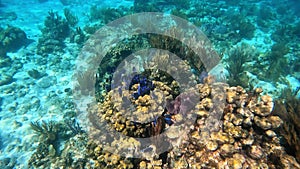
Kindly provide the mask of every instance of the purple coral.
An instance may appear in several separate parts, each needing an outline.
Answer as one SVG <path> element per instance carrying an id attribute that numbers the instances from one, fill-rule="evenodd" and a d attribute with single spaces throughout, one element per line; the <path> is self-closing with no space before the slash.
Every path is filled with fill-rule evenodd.
<path id="1" fill-rule="evenodd" d="M 143 96 L 147 94 L 150 94 L 150 91 L 154 89 L 155 87 L 153 83 L 146 77 L 139 74 L 138 74 L 134 76 L 129 86 L 129 89 L 132 89 L 132 86 L 135 84 L 139 84 L 138 89 L 138 91 L 133 94 L 133 96 L 136 100 L 139 96 Z"/>
<path id="2" fill-rule="evenodd" d="M 188 93 L 183 93 L 176 97 L 175 100 L 174 100 L 167 102 L 166 109 L 167 107 L 168 112 L 172 115 L 178 114 L 178 113 L 182 114 L 186 114 L 187 113 L 192 109 L 193 109 L 196 104 L 197 100 L 197 98 L 196 94 L 191 92 L 186 92 Z"/>

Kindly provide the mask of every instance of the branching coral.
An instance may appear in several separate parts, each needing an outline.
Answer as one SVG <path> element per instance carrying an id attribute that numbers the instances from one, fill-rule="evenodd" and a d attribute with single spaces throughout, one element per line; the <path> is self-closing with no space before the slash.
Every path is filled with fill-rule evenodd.
<path id="1" fill-rule="evenodd" d="M 289 25 L 281 25 L 283 26 L 278 26 L 274 32 L 273 32 L 271 36 L 272 40 L 273 40 L 278 43 L 284 43 L 288 42 L 294 37 L 293 32 L 293 27 Z"/>
<path id="2" fill-rule="evenodd" d="M 82 45 L 87 39 L 87 37 L 84 32 L 80 27 L 77 27 L 75 31 L 73 32 L 72 33 L 70 38 L 70 42 L 74 43 L 74 42 L 80 45 Z"/>
<path id="3" fill-rule="evenodd" d="M 85 133 L 85 132 L 80 126 L 78 122 L 74 119 L 69 119 L 65 120 L 65 122 L 69 129 L 72 131 L 73 135 L 75 135 Z"/>
<path id="4" fill-rule="evenodd" d="M 242 44 L 242 45 L 235 48 L 230 51 L 228 59 L 226 59 L 227 64 L 229 64 L 226 67 L 229 72 L 229 77 L 228 82 L 229 84 L 234 86 L 239 85 L 244 87 L 248 86 L 248 82 L 245 73 L 246 69 L 246 65 L 248 61 L 249 61 L 254 57 L 255 53 L 252 48 L 248 45 L 246 44 Z"/>
<path id="5" fill-rule="evenodd" d="M 252 21 L 247 20 L 245 16 L 243 15 L 237 14 L 239 15 L 232 15 L 230 19 L 231 21 L 231 29 L 233 30 L 233 34 L 231 34 L 232 38 L 237 39 L 235 40 L 239 41 L 243 38 L 247 39 L 251 39 L 254 35 L 256 28 L 251 22 Z"/>
<path id="6" fill-rule="evenodd" d="M 273 45 L 270 51 L 264 53 L 259 56 L 254 58 L 255 62 L 255 64 L 251 65 L 252 69 L 248 71 L 250 71 L 258 76 L 258 78 L 273 83 L 273 82 L 277 82 L 282 79 L 279 77 L 284 77 L 293 72 L 293 70 L 297 70 L 296 65 L 298 64 L 296 61 L 290 60 L 286 56 L 289 52 L 290 50 L 286 43 L 282 42 L 278 42 Z"/>
<path id="7" fill-rule="evenodd" d="M 42 34 L 38 41 L 37 49 L 37 53 L 41 55 L 53 54 L 62 52 L 64 48 L 66 45 L 64 41 L 67 37 L 70 37 L 70 42 L 73 43 L 77 43 L 78 45 L 82 45 L 85 40 L 87 40 L 85 34 L 80 27 L 76 27 L 76 26 L 78 22 L 78 18 L 76 15 L 72 14 L 70 10 L 66 7 L 64 10 L 64 17 L 66 18 L 61 17 L 57 12 L 52 11 L 52 10 L 48 12 L 48 16 L 46 18 L 44 22 L 44 26 L 41 30 Z"/>
<path id="8" fill-rule="evenodd" d="M 30 123 L 32 129 L 39 133 L 43 135 L 44 138 L 47 143 L 53 143 L 57 138 L 57 132 L 56 124 L 52 121 L 47 122 L 45 121 L 40 122 L 36 121 Z"/>
<path id="9" fill-rule="evenodd" d="M 172 36 L 166 36 L 150 34 L 147 34 L 147 38 L 151 47 L 156 48 L 167 50 L 175 54 L 182 59 L 187 61 L 193 70 L 195 74 L 200 75 L 203 70 L 204 70 L 204 66 L 201 60 L 200 57 L 195 57 L 196 55 L 194 51 L 188 47 L 188 44 L 185 44 L 174 38 L 172 37 L 181 37 L 183 36 L 183 32 L 181 32 L 175 29 L 176 28 L 172 28 L 168 30 L 166 30 L 167 34 L 169 34 Z M 202 54 L 208 58 L 210 57 L 210 54 L 206 53 L 205 52 L 209 52 L 208 49 L 203 48 L 201 52 L 205 53 L 201 53 Z M 200 44 L 198 43 L 201 48 L 207 44 Z M 195 43 L 192 38 L 189 42 L 191 43 Z"/>
<path id="10" fill-rule="evenodd" d="M 257 24 L 262 27 L 265 28 L 269 27 L 271 23 L 271 21 L 275 19 L 276 17 L 276 13 L 270 8 L 272 7 L 270 7 L 265 4 L 261 4 L 260 8 L 259 6 L 259 11 L 257 11 Z"/>
<path id="11" fill-rule="evenodd" d="M 297 161 L 300 162 L 300 100 L 296 98 L 294 94 L 289 90 L 285 91 L 284 90 L 285 96 L 280 100 L 276 101 L 275 107 L 273 111 L 274 113 L 278 115 L 284 120 L 284 124 L 282 126 L 279 130 L 279 131 L 282 136 L 284 141 L 282 142 L 288 153 L 296 157 Z"/>
<path id="12" fill-rule="evenodd" d="M 49 11 L 45 21 L 44 22 L 45 27 L 42 29 L 42 33 L 46 35 L 47 35 L 53 39 L 58 40 L 63 40 L 68 36 L 69 32 L 69 26 L 67 22 L 67 20 L 63 19 L 57 12 Z"/>
<path id="13" fill-rule="evenodd" d="M 89 92 L 93 92 L 95 87 L 96 75 L 92 72 L 87 71 L 85 72 L 81 72 L 75 75 L 74 76 L 75 79 L 74 80 L 78 83 L 76 84 L 75 85 L 76 89 L 80 90 L 81 94 L 88 95 L 91 93 Z"/>
<path id="14" fill-rule="evenodd" d="M 78 17 L 72 14 L 71 11 L 67 8 L 65 8 L 64 11 L 64 15 L 69 25 L 73 27 L 78 23 Z"/>
<path id="15" fill-rule="evenodd" d="M 70 28 L 68 22 L 60 16 L 59 16 L 57 12 L 49 11 L 45 21 L 44 20 L 44 25 L 45 27 L 41 30 L 43 34 L 41 38 L 39 38 L 37 49 L 37 53 L 41 55 L 46 55 L 55 52 L 61 52 L 65 46 L 64 42 L 63 42 L 70 32 Z"/>
<path id="16" fill-rule="evenodd" d="M 267 77 L 264 78 L 268 79 L 273 80 L 273 81 L 278 80 L 280 76 L 286 76 L 290 71 L 287 58 L 285 58 L 285 55 L 289 52 L 289 48 L 283 43 L 277 43 L 272 46 L 271 50 L 272 51 L 267 54 L 267 60 L 269 63 L 267 66 L 267 71 L 269 72 L 266 72 Z"/>
<path id="17" fill-rule="evenodd" d="M 63 123 L 59 123 L 52 121 L 31 122 L 31 128 L 41 135 L 35 152 L 31 156 L 28 164 L 32 167 L 45 168 L 55 168 L 58 166 L 68 168 L 83 168 L 81 167 L 88 164 L 86 158 L 87 153 L 85 153 L 87 145 L 87 137 L 85 133 L 81 128 L 78 123 L 74 120 L 67 120 Z"/>
<path id="18" fill-rule="evenodd" d="M 270 62 L 270 64 L 272 64 L 278 60 L 279 59 L 283 58 L 285 54 L 286 55 L 289 51 L 289 49 L 284 42 L 278 42 L 280 43 L 276 43 L 272 46 L 271 51 L 269 55 L 267 57 Z"/>
<path id="19" fill-rule="evenodd" d="M 61 152 L 57 152 L 58 150 L 53 145 L 49 145 L 44 143 L 40 143 L 37 148 L 36 152 L 32 155 L 28 163 L 31 168 L 55 168 L 59 167 L 68 168 L 83 168 L 83 166 L 91 166 L 88 161 L 87 152 L 86 154 L 87 144 L 88 140 L 86 135 L 82 134 L 81 135 L 77 135 L 71 138 L 65 142 L 64 146 L 60 147 Z"/>

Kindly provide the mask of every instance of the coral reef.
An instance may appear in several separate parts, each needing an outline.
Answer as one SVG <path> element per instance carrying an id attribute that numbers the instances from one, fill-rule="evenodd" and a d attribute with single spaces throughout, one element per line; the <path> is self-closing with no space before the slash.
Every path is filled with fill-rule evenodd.
<path id="1" fill-rule="evenodd" d="M 90 105 L 88 115 L 92 125 L 89 132 L 91 140 L 76 120 L 70 119 L 63 122 L 43 121 L 31 123 L 32 129 L 36 131 L 37 137 L 32 137 L 38 150 L 32 156 L 28 164 L 34 168 L 299 168 L 299 134 L 299 101 L 287 99 L 274 102 L 268 95 L 261 96 L 262 90 L 244 91 L 249 86 L 246 74 L 253 77 L 248 71 L 257 66 L 254 72 L 261 80 L 274 81 L 291 73 L 289 66 L 295 71 L 300 71 L 299 58 L 291 60 L 299 55 L 300 24 L 297 17 L 286 16 L 294 13 L 283 3 L 289 3 L 288 0 L 282 1 L 276 11 L 272 6 L 276 1 L 264 2 L 256 0 L 250 2 L 234 0 L 220 1 L 216 0 L 206 1 L 169 0 L 162 1 L 146 0 L 135 0 L 133 8 L 101 8 L 97 6 L 92 7 L 89 14 L 71 13 L 72 6 L 64 10 L 64 16 L 60 17 L 56 12 L 51 11 L 45 21 L 38 47 L 37 54 L 44 55 L 59 52 L 58 58 L 40 56 L 34 57 L 31 52 L 20 55 L 9 54 L 25 46 L 26 36 L 24 31 L 9 26 L 5 29 L 0 28 L 0 66 L 1 72 L 0 85 L 6 85 L 22 78 L 26 84 L 14 83 L 4 87 L 6 96 L 15 98 L 35 94 L 35 87 L 50 93 L 45 97 L 32 99 L 33 105 L 22 105 L 23 98 L 16 101 L 16 105 L 10 106 L 9 110 L 18 116 L 17 106 L 40 109 L 44 99 L 53 104 L 49 112 L 64 116 L 74 116 L 76 111 L 61 111 L 73 104 L 64 98 L 54 99 L 60 96 L 72 97 L 71 90 L 80 91 L 84 95 L 92 94 L 96 88 L 97 105 Z M 229 81 L 230 87 L 222 83 L 213 83 L 213 77 L 207 73 L 202 62 L 189 47 L 191 43 L 184 43 L 171 37 L 178 34 L 175 29 L 168 30 L 170 36 L 151 34 L 136 35 L 121 41 L 108 52 L 96 73 L 83 70 L 75 75 L 79 84 L 74 88 L 67 87 L 49 92 L 47 88 L 53 85 L 68 84 L 68 69 L 73 66 L 74 52 L 78 52 L 71 43 L 77 43 L 79 47 L 99 28 L 109 22 L 128 14 L 146 11 L 159 11 L 172 14 L 193 22 L 208 35 L 218 49 L 222 53 L 244 39 L 253 44 L 260 50 L 270 49 L 265 53 L 260 54 L 258 60 L 249 62 L 256 53 L 249 45 L 241 45 L 228 52 L 228 61 Z M 27 13 L 2 12 L 3 8 L 0 17 L 2 24 L 14 20 L 13 24 L 27 23 Z M 138 50 L 154 48 L 170 51 L 170 53 L 154 52 L 151 59 L 145 59 L 146 54 L 136 53 Z M 172 76 L 187 77 L 194 85 L 190 91 L 183 91 L 184 86 Z M 18 162 L 13 158 L 8 157 L 0 161 L 0 166 L 11 168 Z M 156 26 L 141 18 L 140 25 L 146 25 L 151 30 L 156 28 L 165 29 L 158 22 Z M 170 65 L 173 60 L 171 53 L 175 54 L 186 64 Z M 17 68 L 24 65 L 28 76 L 22 77 L 21 73 L 14 76 Z M 77 14 L 81 20 L 90 19 L 90 24 L 79 28 Z M 149 138 L 157 144 L 144 146 L 139 140 Z M 59 0 L 64 5 L 74 5 L 78 0 Z M 36 69 L 29 68 L 33 60 L 38 62 L 41 67 Z M 125 58 L 131 55 L 136 65 L 131 65 Z M 190 70 L 197 78 L 192 77 L 186 72 Z M 61 56 L 66 44 L 68 52 Z M 120 135 L 110 135 L 106 131 L 117 133 Z M 7 99 L 2 98 L 2 109 Z M 51 76 L 46 76 L 43 72 L 50 72 Z M 205 60 L 207 53 L 201 53 Z M 69 112 L 64 115 L 55 112 Z M 135 154 L 142 158 L 132 158 Z M 48 0 L 39 0 L 36 2 L 45 2 Z M 138 28 L 136 34 L 143 30 Z M 14 123 L 22 128 L 19 122 Z M 51 5 L 50 1 L 43 5 Z M 63 76 L 55 76 L 63 72 Z M 23 121 L 29 120 L 24 116 Z M 43 58 L 41 63 L 38 57 Z M 167 147 L 165 152 L 160 151 Z M 113 39 L 113 34 L 108 37 Z M 119 87 L 115 82 L 120 82 Z M 271 39 L 268 33 L 272 33 Z M 199 42 L 199 46 L 205 46 Z M 15 89 L 21 89 L 20 93 Z M 140 69 L 146 67 L 150 69 Z M 196 98 L 197 102 L 192 102 Z"/>
<path id="2" fill-rule="evenodd" d="M 299 163 L 291 156 L 287 154 L 281 145 L 277 130 L 283 123 L 281 119 L 272 113 L 274 103 L 271 97 L 267 95 L 261 96 L 262 90 L 258 88 L 248 93 L 241 87 L 229 87 L 222 83 L 197 84 L 190 92 L 178 94 L 172 93 L 172 88 L 169 78 L 164 78 L 155 71 L 148 71 L 148 76 L 152 81 L 139 75 L 134 76 L 128 91 L 122 86 L 109 90 L 102 102 L 89 108 L 89 118 L 92 124 L 90 131 L 90 137 L 95 142 L 94 151 L 100 151 L 95 164 L 101 163 L 113 165 L 120 165 L 111 159 L 121 159 L 127 161 L 127 165 L 131 167 L 148 168 L 195 168 L 199 167 L 206 168 L 224 168 L 228 166 L 235 168 L 260 168 L 264 167 L 275 168 L 300 167 Z M 159 144 L 145 148 L 138 138 L 147 138 L 153 136 L 158 136 L 165 133 L 165 136 L 154 141 Z M 237 58 L 244 57 L 240 64 L 240 70 L 251 54 L 240 52 Z M 189 103 L 183 100 L 191 100 L 192 96 L 196 98 L 197 102 L 195 106 L 187 109 Z M 171 148 L 162 153 L 157 153 L 165 146 L 169 147 L 171 144 Z M 192 115 L 196 117 L 193 122 L 188 122 L 188 116 Z M 163 104 L 163 97 L 167 101 L 166 108 L 158 106 Z M 142 83 L 146 86 L 146 92 L 141 92 Z M 123 136 L 110 135 L 111 132 L 118 132 Z M 141 155 L 139 159 L 131 159 L 132 155 Z M 183 135 L 178 126 L 184 127 L 180 129 L 188 131 Z M 224 100 L 224 108 L 218 101 Z M 127 150 L 133 148 L 132 152 Z"/>
<path id="3" fill-rule="evenodd" d="M 267 81 L 278 81 L 279 78 L 287 75 L 291 71 L 292 67 L 292 65 L 290 69 L 289 65 L 288 60 L 285 56 L 289 52 L 289 48 L 285 43 L 279 42 L 281 43 L 276 43 L 272 46 L 271 51 L 266 52 L 263 56 L 264 56 L 261 61 L 262 62 L 257 61 L 257 68 L 258 66 L 257 73 L 259 77 L 259 78 L 263 79 Z"/>
<path id="4" fill-rule="evenodd" d="M 250 39 L 253 38 L 255 30 L 256 30 L 255 26 L 249 21 L 242 20 L 234 26 L 235 31 L 236 30 L 239 30 L 237 36 L 240 38 Z"/>
<path id="5" fill-rule="evenodd" d="M 173 9 L 171 12 L 172 15 L 185 19 L 188 19 L 188 17 L 183 10 L 177 9 Z"/>
<path id="6" fill-rule="evenodd" d="M 22 67 L 22 65 L 19 60 L 14 59 L 10 58 L 7 54 L 9 52 L 15 52 L 15 51 L 20 49 L 22 46 L 26 45 L 31 42 L 30 41 L 26 36 L 25 32 L 23 31 L 19 28 L 9 26 L 5 29 L 0 28 L 0 41 L 1 39 L 0 46 L 0 69 L 1 73 L 0 77 L 0 86 L 5 85 L 7 85 L 13 82 L 14 80 L 13 76 L 17 73 L 18 69 Z"/>
<path id="7" fill-rule="evenodd" d="M 70 26 L 74 27 L 78 22 L 78 17 L 72 14 L 70 10 L 71 9 L 65 8 L 64 11 L 64 15 L 66 19 Z"/>
<path id="8" fill-rule="evenodd" d="M 90 130 L 92 140 L 95 140 L 94 152 L 98 150 L 102 152 L 95 158 L 96 164 L 102 162 L 105 164 L 110 163 L 119 165 L 119 162 L 114 163 L 112 159 L 130 160 L 127 165 L 143 168 L 224 168 L 228 166 L 235 168 L 252 168 L 257 167 L 282 168 L 286 168 L 290 167 L 299 168 L 300 166 L 294 158 L 286 153 L 284 149 L 280 144 L 280 139 L 276 132 L 283 122 L 280 118 L 272 113 L 274 103 L 271 97 L 267 95 L 261 96 L 262 90 L 258 88 L 253 91 L 248 93 L 241 87 L 229 87 L 222 83 L 204 84 L 198 84 L 195 89 L 191 89 L 191 93 L 198 93 L 196 106 L 189 109 L 184 109 L 186 103 L 180 102 L 191 95 L 179 95 L 180 99 L 175 99 L 173 103 L 171 98 L 168 100 L 172 102 L 166 110 L 155 106 L 161 101 L 160 93 L 156 92 L 168 87 L 160 82 L 154 81 L 155 87 L 149 95 L 145 95 L 137 100 L 130 99 L 134 91 L 122 91 L 120 94 L 117 89 L 109 91 L 103 103 L 100 103 L 90 108 L 90 120 L 93 125 Z M 165 140 L 157 140 L 160 145 L 167 142 L 172 145 L 172 148 L 161 154 L 155 154 L 161 147 L 152 147 L 150 153 L 137 160 L 129 158 L 123 159 L 131 154 L 123 154 L 124 157 L 118 156 L 130 145 L 135 145 L 134 154 L 145 153 L 137 138 L 153 136 L 161 133 L 167 134 Z M 184 116 L 196 115 L 196 119 L 191 123 L 185 123 L 187 132 L 186 136 L 179 134 L 183 129 L 179 130 L 178 125 L 187 120 Z M 126 136 L 135 136 L 130 138 L 115 137 L 107 135 L 108 131 L 103 131 L 103 127 L 110 131 L 120 132 Z M 165 114 L 169 114 L 174 123 L 168 124 L 158 119 L 163 119 Z M 136 109 L 127 108 L 121 105 L 133 104 Z M 220 101 L 225 100 L 224 107 L 221 107 L 222 104 L 214 103 L 218 99 Z M 154 116 L 163 117 L 157 118 L 159 123 L 156 123 Z M 152 98 L 156 94 L 158 99 Z M 218 112 L 224 112 L 220 116 Z M 111 153 L 103 153 L 107 150 Z M 132 88 L 137 90 L 137 86 Z M 136 116 L 138 119 L 131 118 Z M 129 98 L 126 102 L 126 97 Z M 219 118 L 220 121 L 215 121 Z M 119 154 L 114 156 L 114 153 Z"/>
<path id="9" fill-rule="evenodd" d="M 138 87 L 137 92 L 133 93 L 133 97 L 136 99 L 138 99 L 138 97 L 146 95 L 146 94 L 149 95 L 151 90 L 153 90 L 155 86 L 154 85 L 150 80 L 145 77 L 142 76 L 138 74 L 139 75 L 135 75 L 132 80 L 130 86 L 129 84 L 129 89 L 132 90 L 133 86 L 133 85 L 138 84 Z"/>
<path id="10" fill-rule="evenodd" d="M 162 7 L 161 9 L 160 6 L 159 6 L 154 2 L 150 0 L 151 1 L 146 1 L 146 2 L 142 0 L 134 0 L 134 4 L 133 9 L 135 12 L 157 12 L 162 11 Z"/>
<path id="11" fill-rule="evenodd" d="M 29 165 L 33 167 L 40 168 L 55 168 L 59 167 L 68 168 L 91 168 L 92 164 L 88 161 L 89 159 L 86 152 L 88 147 L 87 144 L 88 140 L 86 135 L 82 134 L 78 134 L 66 141 L 62 150 L 59 153 L 51 144 L 49 145 L 44 143 L 40 143 L 37 148 L 36 152 L 32 155 L 30 160 L 29 161 Z"/>
<path id="12" fill-rule="evenodd" d="M 132 90 L 126 91 L 122 91 L 121 94 L 125 97 L 123 98 L 116 97 L 119 95 L 119 91 L 117 90 L 108 93 L 107 97 L 114 98 L 114 99 L 110 101 L 116 101 L 120 103 L 119 105 L 113 105 L 112 106 L 113 102 L 107 102 L 104 107 L 99 107 L 99 115 L 102 118 L 100 119 L 112 121 L 109 123 L 114 123 L 116 120 L 116 123 L 111 126 L 117 131 L 125 134 L 130 136 L 141 137 L 148 137 L 153 134 L 150 128 L 154 125 L 150 123 L 158 120 L 161 115 L 164 118 L 161 112 L 165 111 L 162 107 L 158 105 L 162 105 L 163 100 L 161 99 L 164 97 L 169 97 L 172 89 L 164 84 L 156 81 L 151 82 L 156 86 L 153 90 L 153 95 L 152 96 L 148 90 L 149 94 L 144 93 L 138 97 L 134 97 L 136 93 L 137 95 L 140 87 L 139 84 L 133 85 Z M 128 103 L 136 105 L 136 111 L 129 111 L 134 108 L 128 105 Z M 110 104 L 111 105 L 110 110 L 106 110 Z M 159 91 L 164 91 L 164 93 L 160 93 Z M 119 110 L 117 113 L 115 109 Z M 127 117 L 131 119 L 131 120 L 125 118 Z"/>
<path id="13" fill-rule="evenodd" d="M 19 28 L 10 26 L 9 26 L 5 29 L 0 29 L 0 44 L 2 52 L 2 53 L 9 52 L 15 52 L 21 48 L 22 46 L 26 46 L 27 45 L 31 42 L 27 37 L 25 32 Z"/>
<path id="14" fill-rule="evenodd" d="M 31 126 L 33 130 L 40 134 L 38 143 L 35 154 L 33 153 L 29 161 L 29 166 L 40 168 L 54 168 L 61 167 L 80 168 L 87 167 L 91 168 L 91 165 L 87 156 L 88 139 L 86 134 L 75 120 L 65 120 L 64 124 L 51 121 L 47 122 L 46 121 L 38 122 L 32 122 Z"/>
<path id="15" fill-rule="evenodd" d="M 96 6 L 92 6 L 90 9 L 90 20 L 94 21 L 95 20 L 99 20 L 106 24 L 117 19 L 123 17 L 121 16 L 125 16 L 128 9 L 124 8 L 99 8 Z"/>
<path id="16" fill-rule="evenodd" d="M 73 135 L 82 134 L 86 132 L 81 128 L 79 124 L 76 120 L 77 119 L 68 119 L 66 120 L 65 121 L 65 122 L 69 129 L 72 131 Z"/>
<path id="17" fill-rule="evenodd" d="M 46 55 L 51 53 L 62 52 L 64 47 L 65 47 L 65 43 L 63 42 L 68 35 L 69 37 L 70 29 L 69 25 L 66 19 L 64 19 L 60 16 L 59 16 L 57 12 L 49 11 L 45 21 L 44 22 L 44 28 L 40 31 L 42 31 L 42 37 L 40 38 L 39 39 L 37 47 L 37 53 L 41 55 Z"/>
<path id="18" fill-rule="evenodd" d="M 70 42 L 72 43 L 76 43 L 80 45 L 84 45 L 83 44 L 87 39 L 88 38 L 84 32 L 80 27 L 77 27 L 75 31 L 72 31 L 70 38 Z"/>
<path id="19" fill-rule="evenodd" d="M 98 145 L 93 142 L 88 142 L 87 147 L 87 156 L 92 159 L 93 159 L 94 163 L 94 164 L 93 168 L 100 169 L 116 168 L 125 169 L 130 168 L 134 168 L 134 166 L 132 163 L 133 160 L 131 159 L 127 159 L 116 154 L 113 154 L 107 151 L 105 151 L 101 145 Z"/>
<path id="20" fill-rule="evenodd" d="M 87 39 L 88 37 L 86 36 L 84 32 L 81 28 L 76 26 L 79 20 L 77 16 L 71 12 L 68 8 L 64 8 L 64 18 L 57 13 L 59 12 L 49 11 L 47 16 L 44 22 L 44 28 L 41 29 L 42 35 L 39 39 L 38 41 L 37 50 L 37 54 L 41 55 L 56 54 L 61 53 L 64 49 L 66 46 L 65 40 L 69 37 L 71 43 L 76 43 L 80 48 Z"/>
<path id="21" fill-rule="evenodd" d="M 245 73 L 246 69 L 246 66 L 247 62 L 251 61 L 252 58 L 254 58 L 255 53 L 253 49 L 249 45 L 245 44 L 240 45 L 242 46 L 236 46 L 238 47 L 234 48 L 229 52 L 228 57 L 226 60 L 227 65 L 226 67 L 227 71 L 228 69 L 229 75 L 228 81 L 229 85 L 235 86 L 239 85 L 243 87 L 245 87 L 249 86 L 248 83 L 248 81 Z"/>
<path id="22" fill-rule="evenodd" d="M 257 17 L 257 22 L 258 26 L 260 26 L 264 28 L 269 26 L 271 23 L 271 21 L 275 20 L 276 16 L 276 13 L 271 10 L 271 7 L 264 5 L 266 4 L 261 4 L 257 13 L 258 19 Z"/>
<path id="23" fill-rule="evenodd" d="M 282 143 L 286 150 L 288 154 L 289 154 L 296 157 L 297 161 L 300 162 L 300 122 L 300 102 L 290 90 L 287 90 L 283 91 L 284 95 L 280 99 L 275 102 L 275 107 L 273 111 L 273 113 L 277 115 L 281 118 L 282 118 L 284 122 L 282 126 L 278 129 L 278 131 L 282 138 Z"/>
<path id="24" fill-rule="evenodd" d="M 31 124 L 30 124 L 32 129 L 41 134 L 42 140 L 50 144 L 54 143 L 54 140 L 55 142 L 57 138 L 58 128 L 53 121 L 48 121 L 50 122 L 42 121 L 40 124 L 37 120 L 36 122 L 31 122 Z"/>
<path id="25" fill-rule="evenodd" d="M 126 39 L 125 39 L 120 42 L 108 52 L 101 62 L 102 63 L 99 67 L 99 69 L 97 73 L 96 82 L 96 93 L 97 99 L 101 101 L 103 99 L 102 94 L 103 96 L 103 92 L 109 91 L 111 88 L 112 73 L 116 70 L 117 66 L 121 63 L 124 58 L 128 56 L 128 54 L 133 53 L 139 50 L 140 49 L 147 48 L 150 46 L 149 45 L 143 36 L 133 36 L 133 37 Z M 134 68 L 130 67 L 127 68 L 123 70 L 126 71 L 124 72 L 129 71 L 132 73 Z M 125 80 L 124 77 L 119 77 Z"/>
<path id="26" fill-rule="evenodd" d="M 193 70 L 196 75 L 200 75 L 204 67 L 199 57 L 195 57 L 195 52 L 187 47 L 187 45 L 181 43 L 177 40 L 173 38 L 165 36 L 149 34 L 145 35 L 134 36 L 123 40 L 109 51 L 103 59 L 97 73 L 96 87 L 97 97 L 100 101 L 103 100 L 102 94 L 100 92 L 110 91 L 112 86 L 111 83 L 112 78 L 112 74 L 116 71 L 117 67 L 122 67 L 119 65 L 122 61 L 123 68 L 119 68 L 118 78 L 121 79 L 129 84 L 129 80 L 133 77 L 127 77 L 128 74 L 134 74 L 145 66 L 155 70 L 155 71 L 147 71 L 146 69 L 144 75 L 149 76 L 150 80 L 163 81 L 169 85 L 173 82 L 171 75 L 177 77 L 186 77 L 195 80 L 197 79 L 192 77 L 186 72 L 191 72 L 187 65 L 189 64 L 192 66 Z M 174 65 L 175 60 L 172 62 L 170 59 L 171 57 L 169 53 L 165 53 L 155 50 L 152 52 L 151 48 L 157 48 L 170 51 L 175 54 L 179 57 L 184 60 L 184 63 L 177 67 L 178 65 Z M 149 53 L 133 54 L 133 58 L 136 62 L 135 66 L 129 65 L 127 61 L 123 61 L 128 55 L 137 51 L 144 48 L 149 49 Z M 171 28 L 170 33 L 176 34 L 175 30 Z M 173 64 L 174 66 L 166 66 L 169 64 Z M 171 92 L 178 92 L 178 90 L 174 90 Z M 163 68 L 167 70 L 159 71 Z M 144 56 L 152 56 L 148 58 Z M 179 70 L 186 70 L 184 71 L 177 71 Z M 203 53 L 204 56 L 207 53 Z M 156 71 L 156 73 L 152 73 Z"/>

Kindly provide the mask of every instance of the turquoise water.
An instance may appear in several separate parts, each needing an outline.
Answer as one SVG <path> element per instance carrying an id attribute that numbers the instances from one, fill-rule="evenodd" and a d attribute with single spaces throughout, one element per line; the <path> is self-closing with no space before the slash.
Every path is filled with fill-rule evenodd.
<path id="1" fill-rule="evenodd" d="M 220 164 L 231 167 L 249 167 L 249 162 L 261 167 L 265 164 L 271 168 L 284 168 L 288 165 L 282 163 L 284 157 L 290 160 L 290 166 L 299 167 L 300 159 L 300 109 L 299 105 L 300 91 L 300 3 L 296 0 L 260 0 L 243 1 L 235 0 L 219 1 L 215 0 L 199 1 L 174 0 L 146 1 L 137 0 L 133 1 L 39 0 L 18 1 L 14 0 L 0 0 L 0 129 L 0 168 L 109 168 L 141 168 L 145 165 L 161 168 L 192 168 L 196 166 L 222 168 Z M 241 86 L 245 92 L 233 98 L 233 120 L 238 111 L 239 106 L 251 110 L 248 105 L 254 98 L 272 108 L 272 114 L 262 115 L 255 111 L 250 120 L 254 126 L 247 126 L 232 122 L 235 127 L 243 129 L 248 133 L 256 133 L 253 142 L 249 145 L 238 145 L 246 138 L 234 137 L 234 142 L 228 143 L 240 148 L 227 155 L 220 156 L 219 166 L 207 159 L 198 157 L 195 153 L 213 152 L 217 153 L 224 144 L 214 140 L 204 144 L 212 146 L 217 145 L 216 149 L 206 146 L 202 151 L 200 143 L 190 143 L 199 146 L 194 152 L 174 155 L 176 145 L 167 131 L 191 131 L 198 127 L 197 132 L 204 133 L 198 122 L 210 115 L 197 114 L 192 124 L 188 123 L 189 116 L 185 117 L 183 111 L 191 112 L 195 110 L 186 105 L 177 112 L 176 105 L 182 106 L 194 97 L 192 93 L 182 94 L 197 85 L 214 83 L 231 86 Z M 97 138 L 108 137 L 104 133 L 111 122 L 113 125 L 112 130 L 134 138 L 146 138 L 166 133 L 169 146 L 163 148 L 155 155 L 146 155 L 151 147 L 152 143 L 145 143 L 146 148 L 135 140 L 121 142 L 119 135 L 104 141 Z M 126 158 L 118 148 L 112 147 L 118 151 L 113 153 L 108 149 L 96 151 L 97 145 L 105 147 L 107 141 L 113 142 L 116 147 L 128 144 L 135 145 L 136 154 L 131 156 L 124 150 Z M 282 118 L 282 126 L 259 130 L 260 126 L 254 117 L 268 119 L 272 115 Z M 229 115 L 225 115 L 231 102 L 223 100 L 225 104 L 217 119 L 224 122 Z M 267 154 L 271 150 L 264 143 L 282 148 L 281 155 Z M 276 106 L 257 96 L 257 88 L 263 89 L 261 95 L 269 95 Z M 125 115 L 127 120 L 122 120 L 108 114 L 124 113 L 135 108 L 138 110 Z M 190 126 L 186 128 L 177 126 L 182 115 Z M 258 144 L 264 156 L 256 157 L 254 152 Z M 211 94 L 202 96 L 212 98 L 214 105 L 220 105 Z M 126 126 L 134 126 L 134 133 L 127 132 Z M 234 163 L 236 158 L 245 158 L 245 160 Z M 102 118 L 108 121 L 105 127 L 101 122 Z M 155 111 L 151 112 L 149 107 L 155 107 Z M 235 88 L 222 91 L 239 90 Z M 220 128 L 226 133 L 224 125 Z M 111 154 L 117 154 L 122 157 L 116 157 Z M 132 105 L 123 109 L 119 107 Z M 243 104 L 237 102 L 244 99 Z M 277 135 L 271 137 L 273 131 Z M 241 120 L 246 120 L 246 114 Z"/>

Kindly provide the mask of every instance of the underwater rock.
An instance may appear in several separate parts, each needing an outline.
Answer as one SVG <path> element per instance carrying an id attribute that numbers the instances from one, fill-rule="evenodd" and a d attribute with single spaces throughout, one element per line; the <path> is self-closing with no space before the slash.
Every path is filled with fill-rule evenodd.
<path id="1" fill-rule="evenodd" d="M 33 41 L 27 39 L 26 33 L 22 30 L 20 28 L 8 26 L 7 28 L 1 31 L 0 32 L 0 40 L 1 44 L 0 46 L 4 46 L 2 47 L 8 52 L 15 52 L 21 48 L 22 46 L 26 46 Z"/>
<path id="2" fill-rule="evenodd" d="M 57 83 L 57 80 L 55 76 L 46 76 L 42 78 L 37 81 L 37 85 L 42 88 L 44 89 L 54 85 Z"/>
<path id="3" fill-rule="evenodd" d="M 39 41 L 37 48 L 37 54 L 39 54 L 43 56 L 51 53 L 57 53 L 62 52 L 64 47 L 65 47 L 65 44 L 62 42 L 58 40 L 45 38 L 40 38 Z"/>
<path id="4" fill-rule="evenodd" d="M 4 74 L 0 76 L 1 78 L 0 82 L 0 86 L 9 84 L 13 82 L 14 80 L 12 76 L 10 75 Z"/>
<path id="5" fill-rule="evenodd" d="M 36 69 L 32 69 L 27 72 L 29 76 L 35 79 L 39 79 L 45 75 L 43 74 L 37 70 Z"/>

